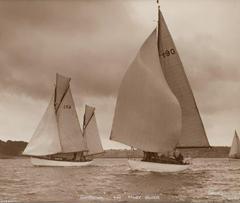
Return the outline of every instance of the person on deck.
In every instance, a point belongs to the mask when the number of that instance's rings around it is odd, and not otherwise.
[[[151,161],[151,152],[149,152],[143,151],[144,155],[143,161]]]
[[[159,158],[157,153],[153,152],[145,152],[144,150],[144,154],[143,161],[156,162],[157,162]]]
[[[77,152],[74,152],[73,155],[73,159],[71,160],[76,160],[77,154]]]
[[[173,154],[175,159],[178,163],[183,164],[184,163],[183,160],[184,160],[183,156],[180,152],[176,151],[177,152],[173,152],[175,153]]]
[[[80,161],[86,161],[86,159],[84,155],[84,152],[80,152]]]

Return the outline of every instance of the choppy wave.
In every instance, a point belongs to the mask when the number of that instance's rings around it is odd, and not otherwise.
[[[234,161],[226,159],[193,159],[190,169],[181,173],[173,174],[167,173],[163,174],[147,172],[131,171],[128,166],[127,159],[96,159],[92,166],[77,168],[63,168],[59,167],[55,168],[47,167],[33,167],[28,159],[0,159],[0,200],[17,201],[67,201],[72,200],[77,201],[85,200],[89,201],[94,200],[100,201],[113,200],[119,201],[136,200],[166,200],[170,201],[174,200],[198,202],[199,201],[205,201],[240,200],[240,160]]]

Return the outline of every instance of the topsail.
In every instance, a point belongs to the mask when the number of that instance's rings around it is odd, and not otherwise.
[[[61,103],[64,97],[67,92],[68,88],[70,88],[70,81],[71,79],[67,77],[61,75],[57,73],[56,75],[56,79],[55,96],[54,100],[55,102],[55,107],[57,111],[59,107],[59,106]]]

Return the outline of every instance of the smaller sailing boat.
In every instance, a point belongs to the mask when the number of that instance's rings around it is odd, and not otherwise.
[[[23,155],[31,156],[31,161],[33,165],[40,166],[85,166],[90,164],[93,160],[88,159],[88,156],[104,152],[102,146],[98,131],[95,115],[95,108],[86,105],[83,126],[83,132],[82,132],[78,118],[70,87],[70,78],[57,74],[56,75],[56,84],[54,93],[47,108],[47,109],[40,122],[29,143],[25,149]]]
[[[229,157],[231,158],[240,159],[240,142],[239,137],[236,130],[235,131],[234,137],[233,139],[231,148],[229,153]]]

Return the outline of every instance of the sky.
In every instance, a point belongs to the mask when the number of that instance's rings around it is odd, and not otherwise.
[[[88,0],[70,1],[38,0],[32,1],[14,0],[12,1],[0,1],[0,140],[20,140],[29,141],[41,118],[53,93],[56,72],[71,77],[71,87],[80,122],[82,123],[85,103],[95,106],[98,126],[104,149],[126,147],[109,139],[118,88],[126,70],[144,41],[156,26],[157,22],[157,6],[155,0]],[[239,55],[240,33],[240,0],[160,0],[161,9],[166,22],[174,40],[192,88],[201,115],[210,144],[216,146],[231,146],[235,128],[240,131],[240,59]]]

